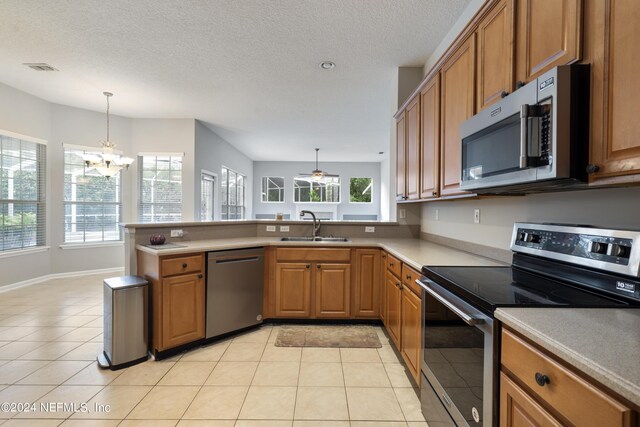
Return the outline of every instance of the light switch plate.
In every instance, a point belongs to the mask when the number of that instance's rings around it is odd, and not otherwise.
[[[375,227],[373,226],[365,226],[365,232],[368,233],[374,233],[375,231]]]
[[[266,227],[266,231],[269,232],[275,232],[276,230],[276,226],[274,225],[267,225]]]
[[[280,232],[289,232],[289,226],[280,226]]]
[[[183,237],[184,235],[184,233],[182,229],[178,229],[174,230],[171,230],[170,235],[170,237]]]
[[[401,219],[405,219],[406,217],[406,209],[399,209],[399,218]]]
[[[479,224],[480,222],[480,209],[476,209],[478,208],[474,209],[474,222],[475,224]]]

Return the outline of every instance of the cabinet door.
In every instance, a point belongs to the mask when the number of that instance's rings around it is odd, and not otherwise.
[[[405,286],[402,290],[401,325],[401,353],[411,373],[418,384],[420,383],[420,369],[422,349],[422,333],[421,298],[406,287]]]
[[[346,318],[350,316],[351,268],[351,264],[332,264],[318,263],[315,268],[316,272],[315,277],[315,316],[319,318]]]
[[[400,349],[401,339],[400,333],[401,331],[401,299],[400,280],[395,277],[391,274],[387,273],[386,295],[387,311],[387,324],[386,322],[387,332],[398,349]]]
[[[439,196],[439,181],[440,161],[439,157],[440,147],[440,76],[438,72],[427,82],[420,95],[421,102],[420,151],[421,155],[420,178],[420,183],[421,199],[427,199]]]
[[[420,96],[416,96],[407,107],[405,117],[406,125],[406,195],[409,200],[418,200],[420,196],[420,128]]]
[[[517,19],[516,76],[517,80],[527,83],[556,66],[567,64],[578,61],[581,57],[582,0],[519,0],[517,7]]]
[[[405,200],[406,192],[406,143],[405,139],[406,133],[405,112],[402,112],[400,116],[398,117],[396,125],[396,200]]]
[[[478,45],[477,72],[477,112],[501,99],[503,92],[509,93],[513,91],[514,81],[513,77],[514,73],[514,0],[501,0],[480,23],[476,32]]]
[[[637,76],[640,65],[640,57],[638,48],[640,44],[640,2],[636,0],[608,0],[603,2],[595,2],[599,7],[596,12],[589,14],[587,28],[591,42],[587,44],[592,50],[589,60],[592,64],[592,109],[590,142],[591,146],[590,163],[598,167],[598,171],[590,177],[591,182],[596,181],[616,183],[636,182],[640,181],[640,122],[638,118],[638,100],[640,96],[640,81]]]
[[[311,263],[276,263],[275,291],[275,315],[279,317],[299,317],[303,318],[311,316]]]
[[[471,117],[474,113],[475,101],[475,34],[472,34],[465,42],[461,44],[453,55],[443,66],[441,73],[441,167],[441,196],[465,194],[459,187],[461,179],[461,142],[459,129],[462,122]]]
[[[190,274],[171,277],[162,280],[162,342],[160,350],[164,350],[204,338],[205,334],[205,283],[202,274]]]
[[[530,396],[503,373],[500,373],[500,427],[560,427],[562,424],[546,411]]]
[[[386,324],[387,311],[386,296],[386,276],[387,266],[386,268],[387,260],[387,256],[388,256],[386,252],[382,252],[381,257],[380,273],[379,277],[380,293],[380,318],[385,326]]]
[[[356,273],[356,279],[354,296],[355,302],[355,309],[354,313],[355,317],[379,317],[380,297],[380,250],[358,249],[355,251],[356,259],[355,263]]]

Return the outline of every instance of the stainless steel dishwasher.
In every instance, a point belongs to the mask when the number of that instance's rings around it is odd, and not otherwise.
[[[206,338],[214,337],[262,323],[263,290],[264,280],[264,248],[259,248],[217,251],[208,253],[207,274]]]

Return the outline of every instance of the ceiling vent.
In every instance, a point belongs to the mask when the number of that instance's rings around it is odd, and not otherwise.
[[[39,71],[59,71],[50,65],[45,63],[25,63],[22,65],[25,65],[34,70]]]

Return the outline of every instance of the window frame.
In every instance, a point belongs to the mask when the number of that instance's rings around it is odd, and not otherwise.
[[[223,165],[221,169],[220,186],[221,196],[226,195],[226,197],[221,197],[221,220],[226,221],[245,220],[247,215],[246,208],[246,203],[247,199],[246,195],[247,181],[247,175],[243,174]],[[237,186],[238,176],[241,176],[243,184],[242,189],[242,204],[238,204],[238,194],[237,187],[235,192],[236,196],[236,204],[229,204],[230,187],[229,172],[235,173],[235,182]],[[236,216],[237,214],[237,207],[241,208],[241,218],[229,218],[229,210],[232,206],[236,208]],[[222,185],[226,182],[226,189]],[[226,172],[226,181],[225,180],[225,170]]]
[[[349,202],[350,204],[363,205],[372,204],[373,202],[374,197],[373,190],[374,179],[371,177],[350,177],[349,180]],[[370,183],[369,186],[371,193],[371,200],[368,202],[357,202],[351,201],[351,180],[356,179],[370,179]]]
[[[119,243],[123,242],[123,231],[121,227],[123,214],[123,206],[122,197],[123,191],[122,186],[123,182],[122,175],[122,170],[116,175],[118,180],[117,187],[117,202],[95,202],[75,201],[67,200],[66,189],[66,184],[67,166],[73,166],[66,161],[68,151],[84,153],[99,153],[102,151],[98,148],[67,144],[63,144],[63,181],[64,185],[63,192],[63,246],[89,246],[113,243]],[[111,224],[117,224],[118,232],[118,238],[105,240],[104,227],[103,227],[101,240],[86,240],[86,231],[83,233],[83,241],[67,240],[67,222],[66,207],[71,205],[86,206],[113,206],[117,207],[117,221]],[[86,176],[87,171],[93,169],[83,164],[83,171],[82,176]],[[98,174],[102,179],[107,180],[107,178]],[[104,210],[101,218],[104,218]],[[118,155],[122,152],[116,152]],[[112,176],[109,180],[113,179]]]
[[[20,144],[19,164],[22,166],[24,158],[22,155],[23,150],[22,143],[26,143],[35,144],[36,195],[36,199],[23,199],[9,198],[7,193],[7,199],[0,199],[0,213],[4,211],[3,206],[6,204],[7,213],[18,205],[35,205],[35,244],[29,245],[24,244],[24,234],[25,226],[23,217],[20,230],[23,234],[20,247],[4,249],[4,232],[0,236],[0,258],[27,253],[34,253],[47,250],[47,194],[46,190],[47,184],[47,141],[42,139],[16,133],[0,129],[0,139],[8,138],[18,140]],[[0,162],[2,162],[5,155],[3,147],[5,142],[0,141]],[[1,171],[3,170],[0,165],[0,197],[2,197],[1,185],[3,181]],[[4,215],[1,215],[0,228],[4,229]],[[13,205],[11,210],[9,205]]]
[[[293,177],[293,203],[298,204],[312,204],[316,205],[325,204],[337,205],[342,203],[342,197],[341,193],[342,189],[342,176],[332,177],[327,177],[333,179],[337,178],[338,180],[337,186],[338,188],[337,192],[338,196],[338,201],[311,201],[313,200],[305,201],[296,201],[296,185],[295,181],[299,178],[309,178],[311,185],[311,189],[313,189],[313,182],[318,182],[306,176],[298,175]]]
[[[286,203],[286,181],[285,177],[279,176],[262,176],[261,179],[261,189],[260,187],[261,195],[261,203],[268,204],[282,204]],[[282,179],[283,185],[281,189],[282,201],[265,201],[262,197],[266,195],[268,200],[268,193],[269,189],[267,185],[267,192],[263,194],[263,184],[265,179],[269,180],[274,178]]]
[[[183,177],[184,169],[184,153],[166,152],[143,152],[137,154],[138,167],[137,186],[138,190],[137,213],[137,218],[140,223],[168,223],[181,222],[183,215],[183,189],[184,181]],[[158,172],[157,163],[157,157],[168,157],[171,164],[172,158],[180,158],[180,202],[143,202],[143,182],[145,169],[144,166],[144,157],[156,157],[156,166],[155,171]],[[169,221],[143,221],[143,207],[147,205],[152,205],[179,206],[179,217],[176,218]],[[170,173],[172,170],[170,167],[169,169]]]
[[[216,213],[216,188],[218,184],[218,175],[212,171],[202,169],[200,176],[200,186],[201,184],[200,193],[200,221],[204,222],[215,221]],[[205,176],[212,178],[211,180],[213,183],[212,206],[211,219],[204,219],[202,210],[203,204],[202,206],[203,185],[205,180]]]

